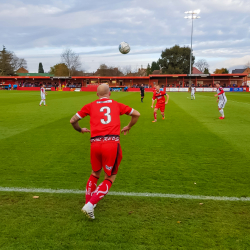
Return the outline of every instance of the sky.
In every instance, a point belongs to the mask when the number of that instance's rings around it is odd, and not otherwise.
[[[197,1],[187,0],[98,0],[93,1],[81,0],[9,0],[5,1],[0,0],[0,40],[7,50],[12,51],[20,58],[25,58],[28,64],[28,69],[31,74],[38,71],[39,62],[43,63],[44,70],[48,72],[52,66],[61,62],[61,55],[65,49],[69,48],[80,55],[83,71],[88,72],[94,72],[102,64],[123,69],[131,67],[132,71],[136,71],[139,67],[145,67],[160,58],[162,51],[177,44],[181,46],[191,46],[191,20],[184,19],[185,11],[200,9],[200,19],[195,19],[193,25],[193,51],[196,61],[203,58],[208,62],[210,74],[217,68],[228,68],[230,72],[236,68],[243,68],[250,60],[250,0],[201,0]],[[121,41],[128,42],[131,49],[130,53],[125,55],[119,52],[118,47]]]

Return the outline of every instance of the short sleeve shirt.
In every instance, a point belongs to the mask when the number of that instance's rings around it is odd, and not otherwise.
[[[153,100],[157,100],[157,104],[164,104],[165,102],[165,97],[166,93],[165,91],[161,91],[157,92],[155,91],[153,95]]]
[[[216,89],[216,91],[218,95],[219,100],[221,101],[225,101],[226,99],[225,93],[222,87],[220,87]]]
[[[100,136],[113,135],[120,135],[120,116],[125,114],[130,116],[134,110],[130,107],[121,103],[119,103],[111,99],[106,98],[102,98],[90,103],[86,105],[79,111],[76,114],[80,119],[86,116],[90,115],[90,122],[91,138]]]
[[[141,94],[144,94],[144,86],[141,86],[140,88]]]
[[[41,95],[44,95],[45,94],[45,90],[42,86],[41,91]]]

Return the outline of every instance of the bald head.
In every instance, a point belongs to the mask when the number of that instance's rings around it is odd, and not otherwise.
[[[109,99],[110,93],[109,85],[104,83],[104,84],[99,85],[97,89],[97,96],[100,98],[104,97],[108,97]]]

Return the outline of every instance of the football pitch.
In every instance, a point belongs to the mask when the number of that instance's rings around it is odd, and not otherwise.
[[[196,100],[190,100],[190,93],[169,93],[170,99],[165,111],[166,119],[162,120],[159,111],[157,123],[153,123],[152,97],[152,93],[145,93],[144,103],[140,103],[140,93],[125,92],[112,93],[111,98],[128,105],[142,113],[137,123],[127,136],[121,135],[121,142],[123,157],[116,180],[111,188],[110,193],[99,202],[95,210],[95,221],[90,221],[81,211],[84,201],[84,190],[91,171],[89,134],[80,134],[73,129],[69,120],[81,107],[97,98],[95,92],[48,92],[46,99],[47,106],[39,106],[41,92],[7,91],[0,91],[0,146],[1,152],[0,175],[0,250],[13,249],[129,249],[250,249],[250,133],[250,93],[226,93],[228,100],[225,109],[225,119],[220,121],[216,100],[213,93],[196,93]],[[121,119],[121,128],[129,123],[130,117],[123,115]],[[89,117],[80,121],[80,126],[89,128]],[[38,200],[32,197],[39,196]]]

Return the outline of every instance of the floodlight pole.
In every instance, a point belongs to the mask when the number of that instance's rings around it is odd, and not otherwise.
[[[190,79],[190,83],[191,85],[191,81],[192,67],[192,55],[193,55],[192,51],[193,53],[192,49],[192,45],[193,29],[193,19],[201,18],[199,16],[193,15],[195,14],[199,14],[200,12],[200,10],[195,10],[193,11],[188,11],[184,13],[188,14],[192,14],[190,16],[186,16],[185,18],[192,19],[191,35],[191,42],[190,57],[190,67],[189,71]]]
[[[189,73],[191,76],[192,72],[191,68],[192,64],[192,43],[193,29],[193,12],[192,14],[192,21],[191,36],[191,43],[190,58],[190,68]]]

